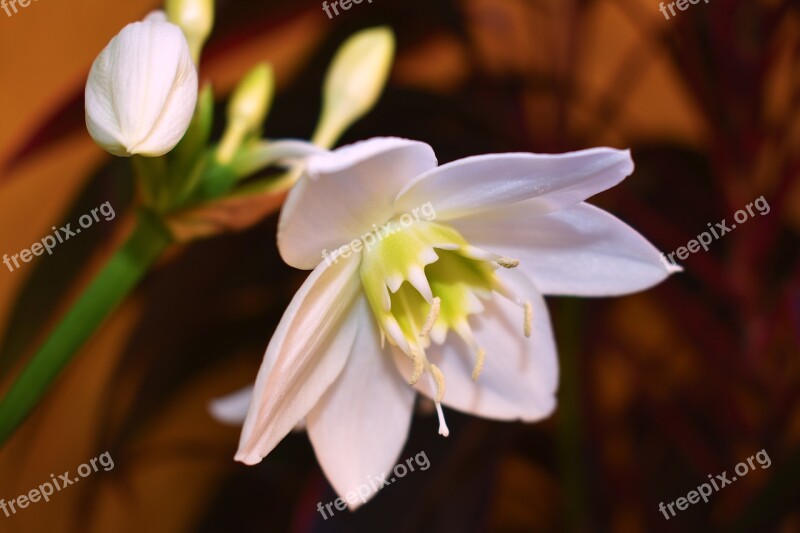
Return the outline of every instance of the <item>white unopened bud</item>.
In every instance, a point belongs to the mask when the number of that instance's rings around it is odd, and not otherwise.
[[[394,57],[395,41],[393,32],[388,27],[379,27],[360,31],[348,39],[337,52],[328,71],[324,85],[323,110],[321,118],[313,139],[317,145],[329,147],[355,121],[363,116],[375,105],[385,86]]]
[[[198,91],[197,72],[186,40],[180,28],[173,24],[151,19],[130,24],[111,40],[92,65],[85,91],[86,128],[97,144],[114,155],[127,157],[136,154],[152,157],[160,156],[172,150],[187,130],[195,109]]]

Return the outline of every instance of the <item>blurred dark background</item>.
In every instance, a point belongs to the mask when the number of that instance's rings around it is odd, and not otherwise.
[[[308,137],[314,128],[325,69],[339,43],[359,28],[387,24],[397,32],[398,55],[389,86],[376,109],[347,133],[342,143],[384,134],[428,141],[443,162],[474,154],[513,151],[557,152],[602,145],[632,148],[637,171],[621,185],[591,200],[635,227],[667,253],[764,195],[771,212],[755,216],[683,263],[685,271],[646,293],[615,299],[549,298],[562,366],[559,408],[551,419],[538,424],[498,423],[447,412],[450,438],[438,437],[432,416],[421,405],[401,459],[425,452],[432,466],[405,476],[356,513],[339,512],[325,521],[315,508],[337,498],[321,473],[305,433],[292,434],[256,468],[233,463],[239,429],[220,425],[207,415],[207,403],[252,381],[275,325],[306,274],[283,265],[275,247],[276,215],[246,231],[174,248],[131,298],[89,343],[29,422],[0,452],[0,498],[11,499],[108,450],[116,466],[0,522],[0,531],[399,532],[697,531],[800,532],[800,256],[800,4],[786,0],[699,2],[666,21],[654,0],[372,0],[328,19],[317,0],[220,0],[216,28],[201,65],[201,79],[213,81],[221,119],[225,94],[250,66],[263,58],[274,62],[280,89],[264,132],[269,137]],[[0,13],[0,110],[0,253],[14,253],[49,232],[49,227],[110,199],[120,216],[18,272],[0,272],[0,392],[128,227],[132,190],[127,162],[110,158],[93,145],[83,126],[82,86],[93,58],[121,27],[159,5],[157,1],[41,0],[9,18]],[[772,461],[667,521],[657,506],[675,500],[762,449]]]

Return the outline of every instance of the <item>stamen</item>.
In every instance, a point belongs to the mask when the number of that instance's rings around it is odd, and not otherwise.
[[[485,307],[476,292],[470,291],[467,294],[467,301],[466,310],[468,314],[480,314],[485,311]]]
[[[496,261],[502,257],[489,251],[483,250],[477,247],[471,245],[467,245],[462,247],[460,251],[464,256],[472,258],[477,260],[491,262]]]
[[[438,297],[433,298],[431,307],[430,311],[423,328],[420,334],[420,338],[429,335],[435,323],[439,316],[441,307],[441,299]]]
[[[441,402],[444,396],[445,392],[445,382],[444,377],[442,373],[438,367],[434,364],[430,364],[430,371],[436,383],[437,391],[436,400],[437,404]]]
[[[532,304],[529,302],[525,302],[524,307],[524,334],[526,338],[530,338],[532,331],[532,327],[533,313]]]
[[[524,301],[502,280],[497,277],[495,277],[493,289],[498,293],[504,297],[511,302],[521,307],[524,306]]]
[[[441,405],[439,402],[435,402],[437,413],[439,420],[439,429],[438,433],[445,437],[449,437],[449,430],[446,424],[443,413]]]
[[[506,257],[501,257],[495,262],[502,267],[508,269],[512,269],[516,267],[520,264],[519,260]]]
[[[472,380],[477,381],[483,369],[485,361],[486,354],[485,350],[478,345],[475,339],[469,324],[464,320],[454,326],[454,329],[471,350],[476,353],[476,362],[472,374]]]
[[[475,366],[472,373],[472,377],[474,381],[477,381],[482,371],[485,362],[485,358],[486,354],[485,349],[479,348],[477,352],[477,358]]]
[[[416,346],[411,346],[410,349],[413,364],[412,373],[409,383],[410,385],[414,385],[418,382],[424,371],[425,364],[425,360],[424,356]]]
[[[449,430],[446,424],[441,404],[441,399],[443,398],[445,386],[443,376],[440,370],[433,364],[429,364],[429,375],[433,381],[437,389],[437,398],[436,396],[435,404],[439,421],[439,434],[445,437],[449,436]]]

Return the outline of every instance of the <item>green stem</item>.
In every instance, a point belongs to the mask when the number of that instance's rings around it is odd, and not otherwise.
[[[0,403],[0,446],[6,441],[36,406],[56,378],[83,345],[134,288],[171,241],[171,236],[154,214],[142,210],[139,214],[136,226],[126,242],[115,253],[86,289],[32,359]]]
[[[581,401],[580,338],[577,332],[581,331],[582,318],[580,304],[574,299],[563,298],[559,303],[559,351],[561,358],[558,441],[559,459],[565,498],[566,529],[570,531],[585,531],[589,529],[588,483],[585,476],[588,471],[583,450],[584,437],[580,403]]]

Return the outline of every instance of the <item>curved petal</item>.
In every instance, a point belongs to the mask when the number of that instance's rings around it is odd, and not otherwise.
[[[665,261],[658,250],[634,229],[607,212],[585,202],[544,216],[536,215],[536,206],[532,200],[450,223],[472,244],[521,261],[519,268],[529,276],[544,294],[592,296],[608,296],[626,294],[646,289],[662,281],[671,274],[681,270]]]
[[[254,396],[243,428],[236,460],[249,464],[259,463],[311,409],[342,370],[355,338],[360,308],[353,305],[360,286],[357,272],[358,262],[350,259],[329,267],[324,263],[314,270],[289,305],[269,344],[254,387]]]
[[[531,335],[528,339],[523,335],[524,312],[519,306],[495,294],[485,305],[485,312],[473,316],[470,322],[477,344],[486,351],[485,363],[477,382],[471,378],[477,354],[461,339],[450,330],[444,345],[431,345],[427,352],[429,360],[438,366],[444,376],[446,388],[442,404],[457,410],[490,419],[535,421],[545,418],[551,414],[556,404],[555,394],[558,381],[558,364],[555,343],[546,304],[532,283],[520,273],[510,271],[499,274],[521,297],[531,303],[533,310]],[[415,387],[432,400],[437,396],[433,380],[421,379]],[[396,354],[395,361],[403,376],[410,377],[411,369],[409,358],[403,354]]]
[[[375,138],[337,149],[327,154],[311,157],[307,162],[306,172],[289,194],[282,210],[278,231],[278,246],[284,261],[297,268],[310,269],[320,263],[323,250],[330,252],[387,222],[394,214],[392,208],[396,194],[408,181],[437,165],[435,155],[428,144],[397,138]]]
[[[307,417],[308,433],[320,465],[339,496],[346,500],[351,509],[355,509],[375,495],[382,484],[376,481],[368,483],[370,476],[377,478],[394,467],[403,448],[410,425],[416,391],[402,380],[394,365],[389,347],[381,351],[379,331],[364,297],[358,304],[362,309],[359,329],[348,363],[337,380],[323,396]]]
[[[253,395],[253,386],[250,385],[228,395],[212,400],[208,406],[210,414],[218,421],[230,425],[239,425],[243,423],[246,417]]]
[[[440,221],[456,219],[479,211],[531,199],[531,208],[542,214],[580,202],[619,183],[634,170],[630,151],[607,148],[595,148],[556,155],[519,153],[485,155],[466,158],[441,166],[418,177],[398,194],[395,208],[399,213],[431,201]]]

